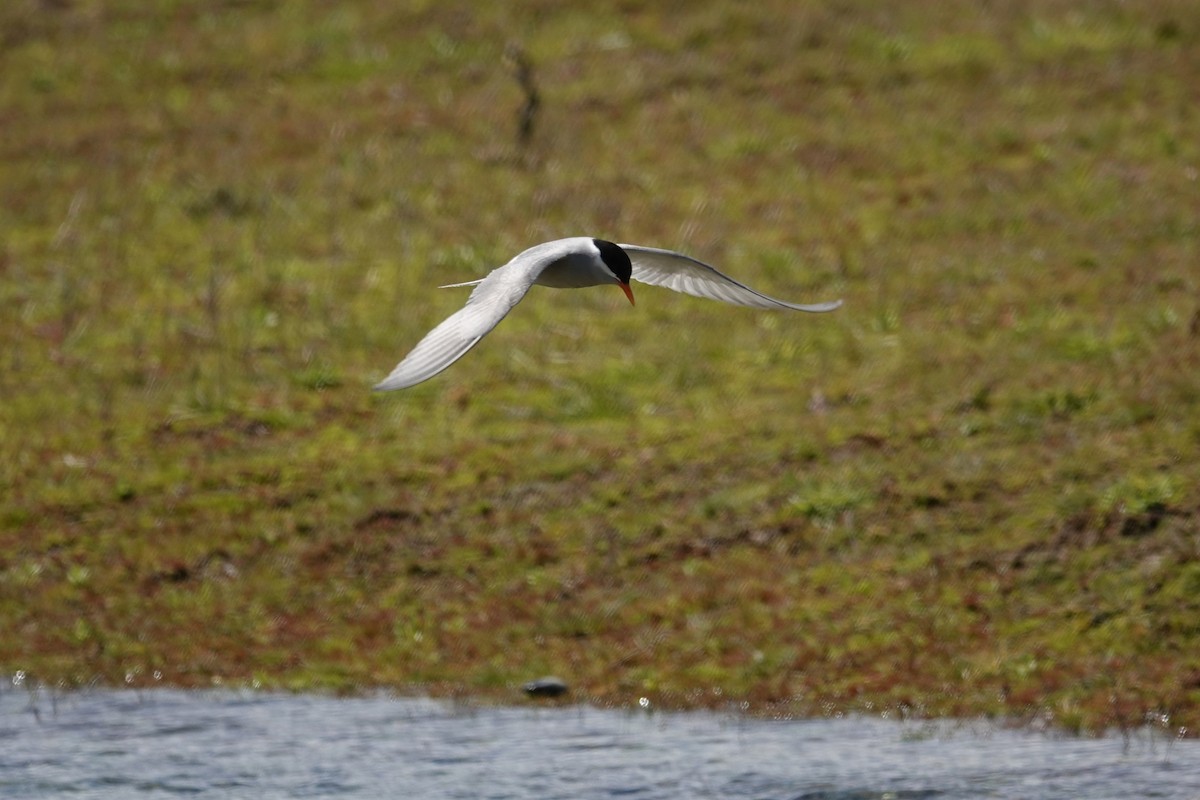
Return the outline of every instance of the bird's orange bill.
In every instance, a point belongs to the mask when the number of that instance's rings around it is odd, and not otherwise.
[[[619,285],[629,300],[631,305],[635,305],[634,297],[631,288],[628,283],[620,283]]]

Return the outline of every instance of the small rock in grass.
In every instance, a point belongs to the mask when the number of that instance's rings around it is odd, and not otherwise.
[[[568,686],[563,680],[554,676],[547,676],[526,683],[523,687],[524,692],[531,697],[560,697],[568,692]]]

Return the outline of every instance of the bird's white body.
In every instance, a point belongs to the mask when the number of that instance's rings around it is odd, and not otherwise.
[[[405,388],[427,380],[453,364],[504,318],[535,284],[556,288],[580,288],[608,284],[620,285],[633,302],[628,283],[630,279],[696,296],[749,307],[820,312],[836,309],[841,301],[811,305],[797,305],[766,296],[736,281],[708,265],[674,251],[624,244],[618,245],[588,237],[573,237],[540,244],[524,251],[480,280],[443,287],[474,286],[465,306],[430,331],[376,389],[389,390]]]

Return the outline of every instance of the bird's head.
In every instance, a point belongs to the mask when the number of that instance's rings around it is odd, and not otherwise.
[[[634,304],[634,299],[629,283],[632,273],[632,264],[628,255],[621,247],[616,244],[605,240],[593,239],[594,244],[599,252],[601,261],[608,270],[614,276],[615,280],[625,293],[631,304]]]

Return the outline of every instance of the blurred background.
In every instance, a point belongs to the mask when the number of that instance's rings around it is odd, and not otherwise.
[[[0,495],[0,668],[50,684],[223,685],[352,690],[379,686],[511,698],[524,680],[554,672],[581,698],[691,706],[740,702],[756,708],[912,708],[934,713],[1048,713],[1069,727],[1101,727],[1157,715],[1195,722],[1200,702],[1200,246],[1200,10],[1193,3],[687,2],[547,3],[12,0],[0,10]],[[729,307],[642,285],[635,309],[611,286],[567,293],[539,288],[452,370],[412,390],[379,396],[369,389],[470,291],[435,287],[478,278],[534,243],[575,234],[683,250],[774,296],[800,302],[846,300],[832,315],[787,315]]]

